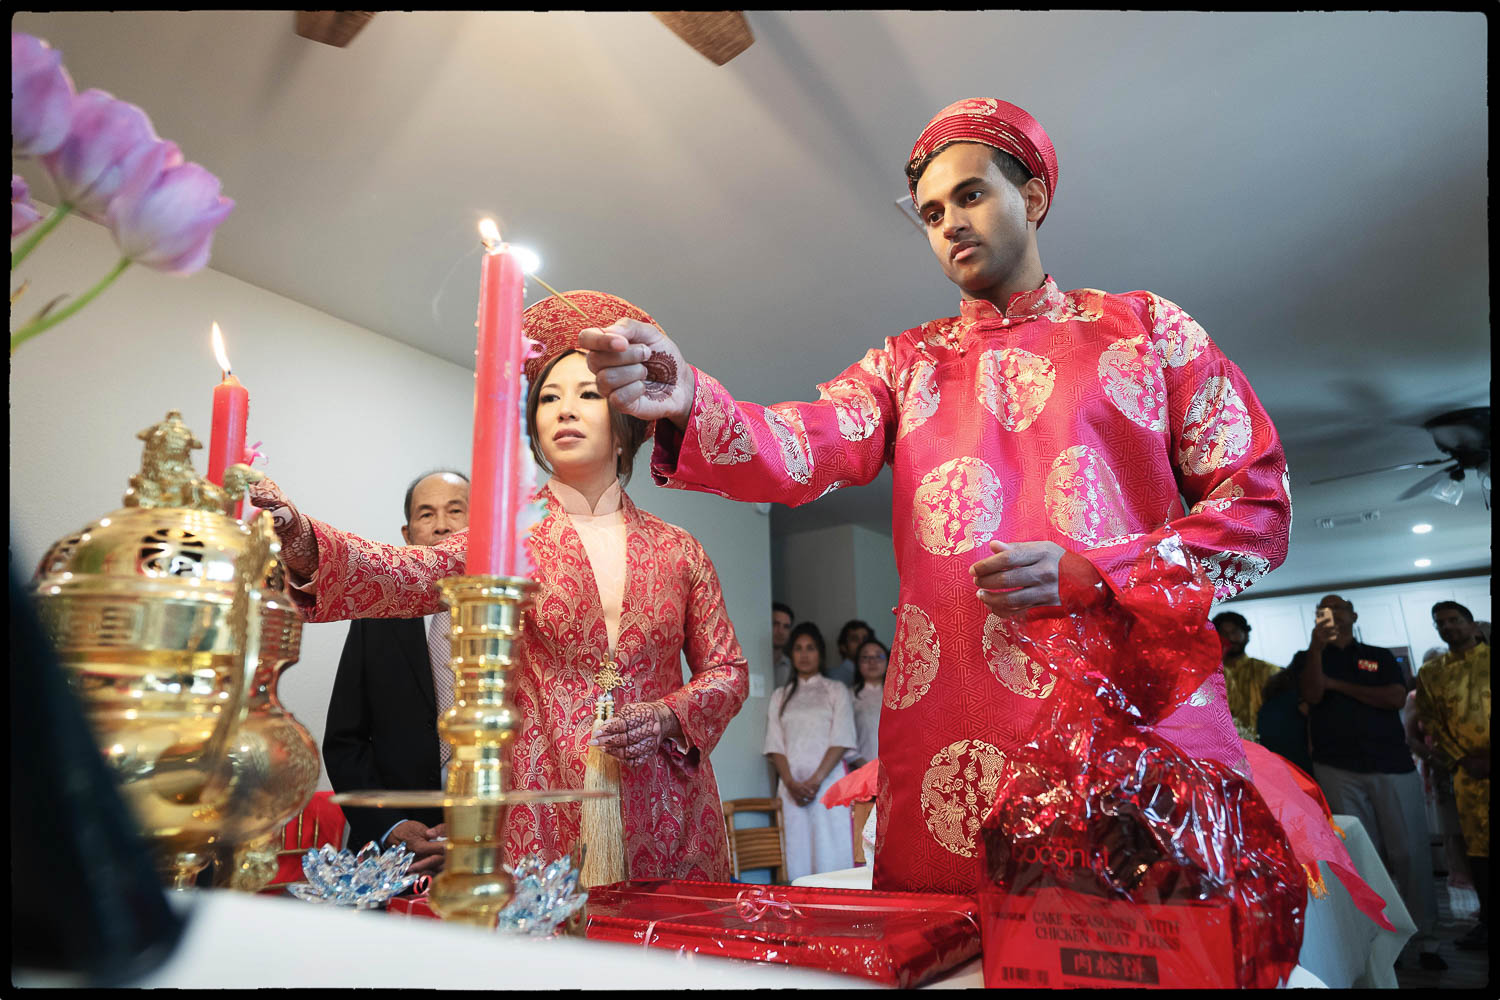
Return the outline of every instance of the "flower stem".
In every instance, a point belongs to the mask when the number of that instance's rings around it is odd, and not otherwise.
[[[32,321],[11,335],[10,348],[12,353],[23,343],[72,316],[90,302],[114,281],[131,263],[130,258],[122,257],[110,272],[91,288],[66,307],[45,317]]]
[[[57,206],[47,219],[28,236],[12,254],[11,267],[13,271],[50,232],[59,224],[63,217],[70,213],[73,207],[70,203],[65,201]]]

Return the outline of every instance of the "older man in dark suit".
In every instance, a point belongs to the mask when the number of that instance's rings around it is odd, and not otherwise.
[[[440,712],[452,704],[452,676],[448,666],[448,612],[419,618],[352,621],[330,698],[323,747],[330,782],[338,792],[379,789],[404,790],[441,789],[444,762],[436,727]],[[418,856],[409,871],[434,873],[442,868],[445,830],[441,809],[403,810],[348,808],[349,846],[355,851],[372,840],[384,848],[402,841]],[[416,478],[406,492],[402,536],[408,545],[432,545],[468,525],[468,480],[463,474],[446,469]]]

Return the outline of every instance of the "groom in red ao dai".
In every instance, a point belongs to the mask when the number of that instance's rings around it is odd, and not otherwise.
[[[1130,566],[1130,541],[1168,521],[1203,562],[1221,600],[1239,592],[1285,558],[1291,515],[1286,464],[1277,433],[1243,374],[1178,305],[1150,292],[1064,291],[1041,269],[1033,241],[1057,185],[1057,158],[1043,128],[1024,110],[995,99],[972,99],[945,108],[924,130],[909,158],[914,163],[952,148],[1009,153],[1036,179],[997,196],[1024,199],[1014,215],[1017,253],[1035,262],[1028,283],[997,302],[964,294],[958,315],[931,321],[890,338],[819,389],[819,400],[765,406],[738,401],[715,379],[682,363],[685,424],[659,419],[652,471],[659,484],[746,500],[803,504],[844,486],[869,483],[888,462],[894,473],[892,528],[901,591],[882,711],[875,888],[967,892],[978,882],[976,839],[1007,750],[1025,743],[1045,720],[1055,678],[1025,655],[1014,639],[1015,605],[998,592],[1049,580],[1055,606],[1056,562],[1063,549],[1079,554],[1103,575],[1122,582]],[[1157,729],[1185,751],[1250,773],[1229,713],[1221,670]],[[604,389],[609,368],[677,348],[656,333],[618,325],[581,337]],[[922,218],[949,278],[980,251],[966,253],[963,220],[973,197],[960,185],[936,193],[940,211]],[[628,412],[645,393],[626,389],[610,401]],[[995,577],[1008,558],[1033,564]]]

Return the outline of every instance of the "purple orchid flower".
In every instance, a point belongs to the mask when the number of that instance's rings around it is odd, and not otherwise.
[[[72,126],[64,142],[55,150],[42,157],[42,161],[54,180],[61,198],[82,214],[96,221],[103,221],[109,202],[135,170],[154,168],[153,148],[164,143],[156,135],[148,117],[141,109],[98,89],[91,89],[75,97],[72,106]]]
[[[233,209],[234,201],[221,195],[219,179],[197,163],[182,163],[176,145],[166,141],[152,148],[144,165],[132,171],[106,210],[107,223],[124,255],[134,261],[167,273],[190,274],[202,269],[208,261],[214,231]]]
[[[40,220],[41,214],[29,203],[29,191],[27,183],[18,175],[13,175],[11,184],[12,194],[12,228],[11,235],[13,239]]]
[[[69,131],[74,90],[70,77],[61,64],[61,53],[42,40],[28,34],[12,32],[12,152],[15,157],[39,156],[51,152],[63,143]]]

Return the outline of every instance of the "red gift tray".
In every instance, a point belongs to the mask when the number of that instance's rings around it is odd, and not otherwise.
[[[417,896],[397,897],[389,900],[386,905],[387,912],[399,914],[408,917],[423,917],[435,919],[440,919],[438,915],[429,907],[427,895]]]
[[[801,966],[866,977],[892,986],[911,987],[962,964],[980,953],[978,910],[973,898],[953,895],[666,880],[635,880],[589,889],[586,911],[586,937],[737,958]]]
[[[986,987],[1106,988],[1111,987],[1232,988],[1236,985],[1231,907],[1226,903],[1155,905],[1103,899],[1049,886],[1024,897],[993,890],[979,892],[984,944],[984,981]]]

